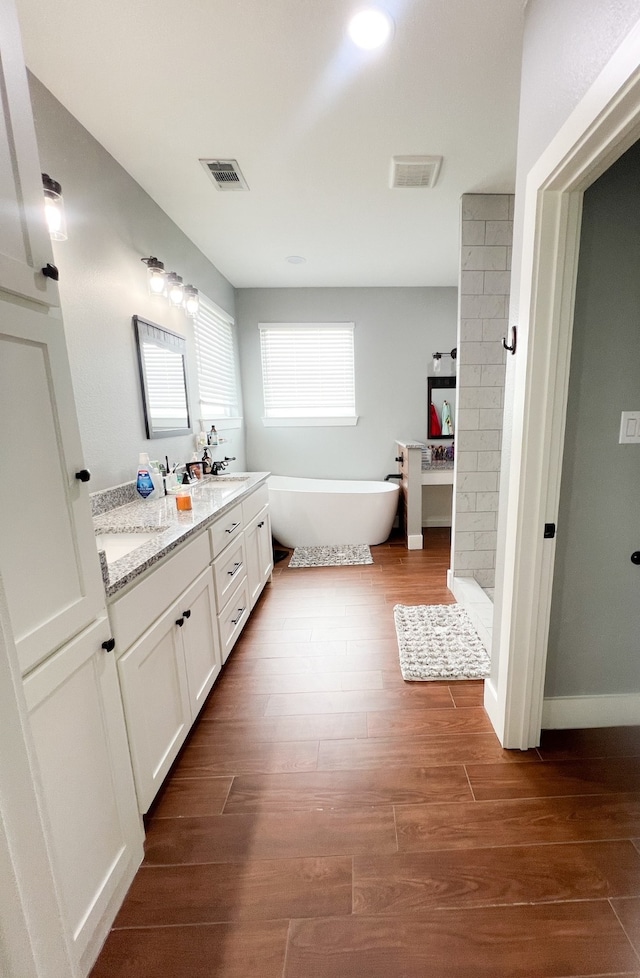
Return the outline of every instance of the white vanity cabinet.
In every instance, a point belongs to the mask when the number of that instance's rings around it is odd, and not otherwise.
[[[207,534],[203,532],[114,603],[109,610],[118,651],[118,668],[139,807],[140,812],[146,812],[173,762],[220,671],[221,663],[213,580]]]
[[[267,485],[262,485],[243,504],[244,535],[247,560],[247,572],[250,606],[253,608],[265,585],[269,581],[273,568],[273,551],[269,510]]]
[[[110,627],[105,615],[28,675],[23,685],[37,759],[57,883],[70,939],[79,962],[91,962],[105,934],[104,920],[111,921],[142,857],[142,829],[136,806],[120,692],[113,653],[108,652]]]

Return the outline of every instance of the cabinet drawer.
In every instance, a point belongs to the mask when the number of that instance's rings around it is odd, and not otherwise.
[[[116,654],[122,654],[173,603],[186,588],[210,563],[209,543],[205,531],[173,556],[153,567],[146,578],[109,606],[109,615],[116,644]]]
[[[214,562],[213,569],[217,607],[222,609],[240,580],[244,577],[247,571],[247,562],[244,535],[243,533],[240,538],[230,544]]]
[[[213,524],[209,530],[211,542],[211,553],[214,558],[219,555],[226,546],[234,539],[240,536],[243,527],[242,516],[242,504],[237,504],[223,516]]]
[[[227,659],[249,615],[250,609],[250,602],[246,575],[231,596],[222,612],[218,616],[218,620],[222,658],[223,664]]]
[[[242,503],[243,520],[245,525],[255,517],[268,502],[268,488],[266,484],[262,484],[246,499]]]

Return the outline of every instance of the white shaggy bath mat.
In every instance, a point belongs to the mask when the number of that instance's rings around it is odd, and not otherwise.
[[[479,679],[490,675],[490,658],[464,609],[458,605],[424,605],[412,606],[396,605],[393,609],[399,649],[401,671],[404,679],[411,681]]]
[[[310,567],[360,565],[373,563],[373,559],[368,545],[341,545],[337,546],[318,546],[296,547],[288,566],[292,568]]]

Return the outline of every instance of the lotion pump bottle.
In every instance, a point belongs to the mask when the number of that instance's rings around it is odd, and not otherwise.
[[[141,498],[147,500],[155,498],[157,491],[152,476],[148,453],[140,453],[136,481],[136,489]]]

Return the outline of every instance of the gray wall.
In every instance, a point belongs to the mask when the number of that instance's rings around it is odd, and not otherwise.
[[[576,299],[565,448],[563,465],[546,680],[546,696],[565,696],[593,693],[626,693],[640,690],[640,568],[630,563],[630,552],[640,548],[640,445],[618,445],[620,411],[640,408],[640,182],[640,144],[636,144],[585,193]]]
[[[260,289],[238,290],[236,298],[237,321],[239,326],[247,447],[247,463],[250,469],[268,469],[277,474],[330,478],[378,479],[395,470],[395,440],[426,440],[427,406],[427,375],[434,350],[449,350],[456,344],[457,288],[328,288],[324,289]],[[265,428],[262,423],[263,403],[258,322],[354,321],[355,325],[356,405],[359,421],[355,427]]]
[[[525,11],[519,123],[511,287],[510,323],[519,323],[520,269],[522,257],[524,187],[527,175],[633,26],[640,20],[640,0],[529,0]],[[509,490],[508,478],[513,430],[513,373],[508,370],[505,385],[505,403],[503,423],[501,494],[498,522],[497,582],[503,574],[501,556],[504,551],[506,507],[502,504]],[[498,586],[496,593],[496,614],[494,620],[494,648],[500,642],[501,590]],[[497,657],[493,657],[492,680],[497,681]]]
[[[151,298],[147,293],[146,270],[139,258],[154,255],[164,261],[167,270],[175,270],[232,315],[234,311],[234,290],[229,283],[116,161],[32,75],[30,85],[42,169],[62,184],[69,234],[66,242],[54,242],[54,257],[60,271],[60,294],[86,465],[93,471],[92,490],[103,488],[134,478],[139,451],[148,451],[152,457],[183,461],[192,456],[194,436],[147,441],[145,432],[133,330],[130,319],[135,313],[188,337],[191,412],[197,431],[199,414],[191,324],[180,310],[171,310],[164,301]],[[232,431],[224,450],[239,457],[238,467],[244,467],[242,431]]]

